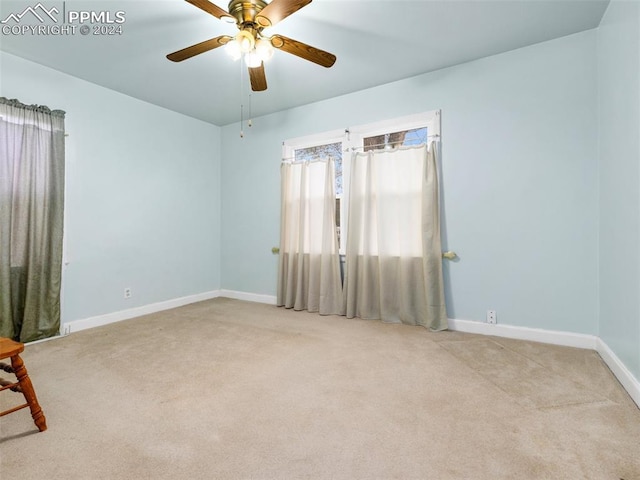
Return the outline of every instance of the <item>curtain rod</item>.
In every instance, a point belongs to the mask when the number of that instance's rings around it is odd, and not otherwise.
[[[393,143],[398,143],[396,142],[388,142],[386,143],[382,143],[357,147],[353,147],[343,150],[344,152],[360,150],[364,150],[366,148],[383,146],[386,147],[391,147],[395,148],[399,147],[403,147],[405,145],[398,145],[394,147]],[[436,139],[440,137],[437,133],[432,135],[427,135],[427,138],[434,138]],[[427,145],[426,141],[418,144],[412,145],[406,145],[405,147],[417,146],[422,145]]]
[[[297,163],[315,163],[327,161],[334,161],[337,159],[333,156],[322,156],[318,155],[314,158],[309,160],[297,160],[293,157],[283,158],[280,163],[288,163],[292,164]]]

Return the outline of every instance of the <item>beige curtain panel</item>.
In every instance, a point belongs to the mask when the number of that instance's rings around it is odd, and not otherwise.
[[[64,171],[64,112],[59,110],[52,111],[42,106],[26,106],[15,100],[0,99],[0,336],[26,342],[57,335],[60,323],[60,298],[63,234]]]
[[[343,314],[343,303],[339,251],[336,228],[335,195],[334,181],[335,177],[333,161],[329,160],[298,163],[283,163],[281,167],[282,184],[281,199],[281,226],[277,297],[277,305],[296,310],[306,310],[323,314]]]
[[[447,329],[447,316],[444,297],[440,233],[438,180],[436,162],[436,144],[432,143],[428,149],[426,145],[415,147],[404,147],[392,150],[376,150],[365,152],[354,152],[351,165],[344,296],[346,316],[350,318],[355,317],[424,326],[434,330]]]

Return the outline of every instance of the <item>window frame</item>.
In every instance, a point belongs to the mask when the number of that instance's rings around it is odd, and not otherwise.
[[[336,198],[340,198],[340,240],[339,251],[340,255],[344,255],[346,251],[346,240],[348,236],[348,220],[347,216],[349,196],[349,189],[351,154],[355,151],[363,151],[365,138],[391,133],[427,127],[427,142],[441,142],[441,109],[393,118],[347,128],[343,130],[333,130],[295,138],[283,141],[282,146],[282,155],[283,161],[294,162],[296,150],[340,142],[342,146],[342,177],[343,193],[339,197],[336,193]]]

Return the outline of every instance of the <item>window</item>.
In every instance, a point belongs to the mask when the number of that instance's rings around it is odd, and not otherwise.
[[[335,204],[336,214],[336,227],[339,245],[340,245],[341,228],[341,201],[343,194],[342,156],[343,152],[342,142],[330,143],[294,149],[293,161],[311,161],[328,158],[334,161],[335,169],[335,186],[336,200]]]
[[[344,254],[347,232],[347,221],[346,217],[348,197],[349,171],[349,161],[352,150],[392,149],[401,146],[417,145],[440,139],[440,110],[426,113],[420,114],[364,125],[288,140],[283,143],[283,158],[287,161],[311,161],[329,158],[335,162],[336,223],[340,252]]]

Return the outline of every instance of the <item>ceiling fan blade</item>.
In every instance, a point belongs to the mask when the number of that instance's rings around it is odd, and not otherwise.
[[[216,17],[221,20],[224,17],[229,17],[235,20],[229,13],[216,5],[207,0],[186,0],[187,2]]]
[[[179,62],[208,51],[219,47],[229,42],[233,37],[227,35],[223,35],[209,40],[204,41],[169,54],[165,57],[174,62]]]
[[[308,4],[313,0],[272,0],[261,12],[256,15],[255,21],[262,27],[271,27],[290,15],[294,13]]]
[[[249,73],[251,85],[253,91],[263,91],[267,89],[267,85],[264,67],[264,62],[259,67],[249,68]]]
[[[302,58],[327,68],[331,67],[336,62],[336,56],[330,53],[313,47],[292,39],[279,35],[274,35],[271,40],[273,47]]]

